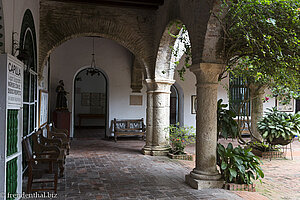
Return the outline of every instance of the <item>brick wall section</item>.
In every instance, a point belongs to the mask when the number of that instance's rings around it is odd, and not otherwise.
[[[43,71],[42,65],[53,49],[69,39],[82,36],[99,36],[114,40],[130,50],[141,63],[144,66],[147,78],[155,78],[155,69],[156,59],[162,36],[169,22],[175,19],[179,19],[187,26],[189,33],[192,46],[193,63],[199,63],[203,61],[202,55],[207,26],[210,15],[210,9],[214,6],[206,1],[192,0],[165,0],[164,5],[157,10],[147,10],[128,8],[119,8],[82,4],[57,2],[53,1],[41,0],[40,5],[40,33],[39,74]]]

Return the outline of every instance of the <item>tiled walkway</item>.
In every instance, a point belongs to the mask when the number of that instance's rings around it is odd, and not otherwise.
[[[138,140],[121,140],[117,143],[99,139],[95,140],[79,139],[73,140],[70,154],[67,159],[66,166],[65,177],[60,180],[59,187],[59,199],[80,199],[84,200],[93,199],[166,199],[174,200],[193,199],[242,199],[235,194],[222,189],[204,190],[198,191],[191,188],[184,183],[184,176],[191,171],[178,162],[165,157],[161,157],[143,156],[140,151],[145,142]]]
[[[231,199],[261,200],[268,199],[300,199],[300,143],[295,140],[293,144],[294,160],[290,160],[290,153],[287,154],[287,159],[280,159],[272,160],[264,159],[262,167],[265,174],[262,185],[257,181],[257,192],[232,192],[220,189],[196,191],[184,183],[184,176],[190,172],[194,166],[195,161],[181,161],[171,160],[166,157],[159,157],[145,156],[141,154],[141,149],[144,145],[144,141],[133,139],[127,140],[121,139],[116,143],[111,140],[92,139],[84,138],[73,139],[70,154],[67,158],[65,176],[59,180],[59,186],[58,199],[90,200],[99,199],[171,199]],[[186,149],[193,154],[194,151],[194,145]],[[221,143],[226,143],[229,141],[221,141]]]
[[[286,158],[281,158],[269,160],[270,159],[262,159],[262,168],[265,175],[265,178],[262,179],[262,185],[258,180],[256,183],[256,188],[257,192],[253,193],[247,192],[235,192],[246,200],[262,200],[264,199],[279,200],[283,199],[288,200],[300,200],[300,142],[295,139],[292,144],[293,154],[293,159],[292,161],[290,151],[286,154]],[[190,169],[194,168],[194,162],[188,161],[180,161],[184,165],[190,168]],[[236,147],[237,143],[230,140],[224,141],[219,141],[227,147],[227,143],[232,142]],[[194,145],[187,148],[187,152],[194,154]]]

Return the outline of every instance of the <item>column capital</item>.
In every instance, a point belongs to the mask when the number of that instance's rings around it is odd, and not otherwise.
[[[199,82],[204,83],[217,83],[219,74],[225,69],[225,64],[211,63],[197,63],[199,64],[194,64],[189,68],[191,72],[193,72],[196,76],[198,84]]]
[[[148,92],[163,93],[170,93],[170,88],[175,82],[175,80],[163,79],[146,79],[145,81],[147,86],[147,90]]]

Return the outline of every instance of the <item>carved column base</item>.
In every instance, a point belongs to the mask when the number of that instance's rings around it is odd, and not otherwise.
[[[148,147],[150,146],[144,146],[143,150],[142,148],[142,152],[144,155],[159,156],[165,156],[169,153],[170,149],[170,147],[168,146],[154,146]]]
[[[152,146],[152,148],[151,155],[154,156],[165,156],[169,153],[170,149],[170,146],[169,145],[166,145],[162,146]]]
[[[191,174],[189,174],[185,176],[185,182],[193,188],[198,190],[205,189],[218,188],[222,188],[224,184],[224,181],[220,179],[220,176],[218,175],[214,176],[204,175],[202,175],[207,177],[204,177],[209,179],[197,179]]]
[[[151,155],[151,150],[152,152],[151,146],[144,146],[142,150],[142,154],[147,155]]]

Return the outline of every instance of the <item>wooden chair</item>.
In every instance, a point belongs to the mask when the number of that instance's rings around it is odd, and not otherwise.
[[[59,155],[59,150],[55,147],[46,147],[49,148],[47,149],[52,151],[52,153],[50,154],[40,154],[38,155],[33,153],[30,143],[29,138],[27,138],[23,140],[23,146],[26,159],[26,160],[28,164],[28,176],[27,189],[27,193],[29,193],[37,191],[53,191],[57,194],[58,172],[58,167],[57,162]],[[32,186],[35,182],[41,184],[41,188],[37,188],[33,189]],[[53,183],[53,188],[49,187],[45,188],[42,186],[45,184],[51,184],[49,183]],[[44,178],[42,177],[46,175],[50,176],[50,178]],[[49,166],[51,166],[50,168],[49,170]]]
[[[50,139],[44,137],[40,128],[37,132],[32,135],[33,143],[33,149],[35,154],[38,155],[47,155],[53,153],[53,148],[48,148],[51,147],[55,147],[59,153],[57,160],[57,163],[58,161],[60,171],[59,176],[62,177],[64,172],[64,167],[66,155],[66,151],[68,150],[62,148],[62,141],[59,139],[58,138]]]
[[[59,129],[55,128],[54,123],[51,123],[46,125],[47,133],[47,137],[50,138],[58,138],[62,140],[62,144],[63,148],[67,149],[67,155],[69,155],[70,145],[70,138],[67,129]]]

